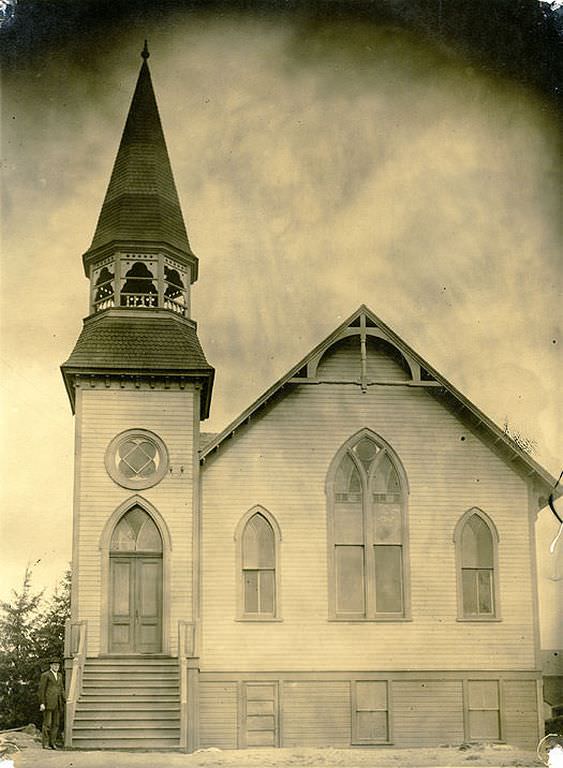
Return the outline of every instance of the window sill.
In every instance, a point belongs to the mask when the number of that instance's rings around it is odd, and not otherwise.
[[[236,622],[243,623],[282,623],[284,619],[270,616],[242,616],[235,619]]]
[[[480,623],[498,623],[502,621],[501,617],[491,616],[471,616],[469,617],[457,617],[456,621],[462,623],[473,623],[471,622]]]
[[[385,617],[387,616],[375,617],[359,618],[339,616],[333,616],[328,618],[328,622],[361,624],[372,623],[406,623],[414,621],[411,617]]]
[[[389,740],[380,740],[378,741],[374,740],[372,741],[352,741],[351,744],[352,747],[356,747],[363,748],[361,747],[382,746],[393,746],[394,742]]]

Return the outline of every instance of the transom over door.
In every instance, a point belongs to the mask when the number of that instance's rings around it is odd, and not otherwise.
[[[110,593],[109,650],[113,653],[159,653],[162,649],[162,542],[159,531],[150,516],[141,508],[137,506],[127,512],[120,520],[113,533],[110,549]]]

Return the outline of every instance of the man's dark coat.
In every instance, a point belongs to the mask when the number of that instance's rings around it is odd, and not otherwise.
[[[38,693],[39,699],[39,703],[44,705],[46,710],[62,709],[64,705],[65,697],[61,672],[56,675],[56,679],[53,671],[49,670],[41,674]]]

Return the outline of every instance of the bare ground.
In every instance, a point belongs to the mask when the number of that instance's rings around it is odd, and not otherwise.
[[[176,753],[42,750],[37,736],[20,732],[3,733],[4,745],[0,744],[0,754],[5,753],[0,760],[0,768],[95,768],[332,768],[466,768],[470,766],[485,766],[489,768],[502,768],[513,767],[530,768],[542,765],[533,752],[520,750],[506,745],[468,745],[413,749],[374,748],[370,749],[298,748],[230,750],[204,749],[190,755]]]

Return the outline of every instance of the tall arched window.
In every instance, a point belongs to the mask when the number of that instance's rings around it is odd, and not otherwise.
[[[345,445],[337,455],[329,473],[328,493],[329,497],[329,557],[332,589],[331,602],[332,618],[353,619],[401,618],[406,616],[407,591],[405,573],[407,561],[406,550],[406,480],[400,464],[389,446],[366,429]]]
[[[456,528],[454,539],[456,547],[458,578],[458,619],[483,619],[498,618],[498,576],[497,553],[498,534],[491,520],[480,509],[471,509],[463,515]]]
[[[254,619],[272,619],[279,618],[279,583],[278,551],[279,531],[276,523],[266,510],[260,507],[252,510],[243,518],[237,530],[239,572],[241,586],[239,590],[239,618]]]

